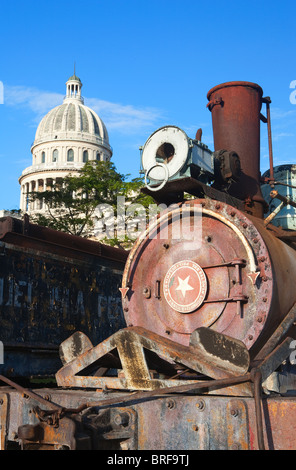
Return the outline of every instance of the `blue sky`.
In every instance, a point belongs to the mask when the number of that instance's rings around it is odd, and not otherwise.
[[[1,29],[0,80],[4,87],[4,103],[0,105],[0,209],[15,209],[19,207],[19,177],[23,169],[31,165],[30,149],[39,120],[52,108],[61,103],[65,94],[65,82],[73,72],[73,65],[76,61],[76,72],[83,82],[82,93],[85,99],[85,104],[95,109],[107,126],[114,162],[119,172],[139,176],[140,159],[139,148],[156,129],[167,124],[178,125],[194,138],[197,129],[202,126],[204,143],[213,148],[211,113],[206,109],[207,93],[213,86],[228,81],[240,80],[258,83],[263,89],[264,95],[272,98],[271,111],[274,158],[275,165],[296,162],[296,105],[290,99],[291,92],[290,83],[296,79],[295,2],[240,1],[154,0],[91,0],[66,2],[62,0],[40,1],[33,0],[9,2],[2,0],[0,7]],[[264,172],[268,167],[267,125],[261,124],[261,168]]]

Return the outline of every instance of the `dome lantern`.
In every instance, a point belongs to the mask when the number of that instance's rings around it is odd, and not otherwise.
[[[34,141],[31,150],[33,154],[36,146],[45,142],[72,140],[96,144],[104,147],[109,151],[111,157],[112,151],[109,142],[108,132],[104,123],[92,108],[91,109],[84,104],[84,100],[81,95],[82,83],[79,77],[77,77],[74,70],[74,74],[66,81],[66,94],[62,104],[55,107],[46,114],[40,122],[37,128]]]
[[[82,82],[81,82],[80,78],[77,77],[74,70],[74,75],[71,76],[66,83],[66,95],[64,101],[75,99],[80,101],[84,104],[84,101],[81,95]]]

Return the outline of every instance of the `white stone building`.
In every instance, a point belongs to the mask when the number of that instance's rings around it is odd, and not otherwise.
[[[21,187],[20,210],[30,215],[45,210],[41,201],[30,201],[28,195],[31,191],[42,191],[52,188],[55,183],[69,174],[77,174],[77,170],[81,169],[86,161],[94,160],[109,161],[112,155],[112,149],[109,144],[109,139],[106,127],[97,114],[91,109],[85,105],[81,93],[82,84],[79,78],[74,74],[66,83],[66,95],[62,104],[49,111],[42,119],[37,129],[34,142],[31,148],[32,158],[32,165],[24,170],[19,178],[19,182]]]

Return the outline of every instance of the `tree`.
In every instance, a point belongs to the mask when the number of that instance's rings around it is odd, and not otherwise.
[[[137,225],[137,215],[136,204],[143,218],[143,208],[148,208],[149,204],[153,204],[153,199],[140,191],[143,184],[141,177],[126,181],[129,176],[118,173],[113,163],[93,161],[86,163],[77,175],[70,175],[53,185],[49,190],[38,192],[31,192],[31,200],[38,200],[45,204],[46,211],[37,214],[31,218],[35,223],[72,234],[82,236],[87,236],[96,229],[105,234],[105,242],[114,245],[124,245],[132,238],[126,234],[126,226],[130,223],[131,213],[133,217],[133,223]],[[123,211],[122,202],[126,207],[132,204],[135,210],[129,211],[130,217]],[[118,233],[118,220],[122,229],[124,226],[123,235]],[[110,237],[110,227],[115,228]],[[117,220],[117,225],[113,222]]]

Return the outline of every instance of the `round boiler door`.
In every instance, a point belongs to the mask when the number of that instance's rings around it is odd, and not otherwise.
[[[269,298],[267,294],[271,287],[271,281],[263,282],[255,282],[259,275],[257,255],[265,259],[265,273],[267,268],[268,253],[258,231],[245,214],[225,204],[209,200],[196,200],[191,204],[184,204],[179,207],[184,209],[181,218],[177,208],[163,213],[153,227],[139,238],[130,253],[123,276],[123,308],[127,326],[138,326],[182,344],[188,345],[191,333],[201,327],[212,328],[219,332],[243,341],[250,348],[264,327],[265,315],[261,307],[269,308]],[[201,213],[199,224],[195,225],[193,217],[200,207]],[[194,239],[190,240],[189,233],[194,233]],[[182,218],[182,231],[178,225]],[[251,245],[250,240],[258,241]],[[168,217],[165,224],[166,213]]]

